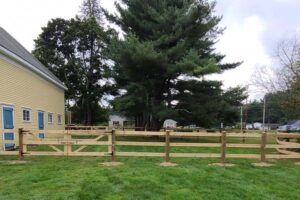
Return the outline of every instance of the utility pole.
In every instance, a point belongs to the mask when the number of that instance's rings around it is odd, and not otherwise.
[[[264,98],[263,114],[263,130],[265,130],[265,121],[266,107],[266,95]]]
[[[241,134],[243,131],[243,106],[241,106],[241,115],[240,113],[241,117],[241,128],[240,126],[241,130]]]
[[[248,99],[246,99],[245,110],[245,118],[244,119],[245,123],[245,127],[246,129],[248,118]]]

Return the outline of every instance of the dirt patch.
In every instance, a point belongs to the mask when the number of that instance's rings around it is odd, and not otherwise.
[[[124,164],[120,162],[105,162],[103,163],[99,163],[102,165],[107,167],[111,167],[120,166]]]
[[[9,161],[0,161],[0,163],[6,164],[9,165],[20,165],[27,164],[31,161],[19,160],[9,160],[11,161],[7,160]]]
[[[214,166],[227,167],[234,167],[235,165],[236,164],[228,163],[211,163],[213,164],[209,164],[209,166]]]
[[[173,167],[178,165],[175,163],[168,162],[165,162],[158,164],[163,167]]]
[[[262,162],[258,163],[252,163],[252,166],[259,167],[268,167],[273,166],[273,164]]]
[[[294,164],[300,166],[300,162],[297,162]]]

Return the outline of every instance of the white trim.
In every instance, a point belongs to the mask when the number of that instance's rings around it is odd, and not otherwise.
[[[31,107],[21,106],[22,109],[26,109],[31,110],[33,109]]]
[[[21,107],[22,109],[21,108],[22,111],[21,115],[22,113],[22,122],[25,123],[32,123],[32,109],[31,108]],[[29,111],[29,121],[24,120],[24,113],[23,112],[25,111]]]
[[[14,107],[15,105],[16,104],[8,103],[1,102],[0,105],[10,107]]]
[[[0,47],[0,52],[1,52],[5,55],[15,60],[21,64],[25,66],[36,73],[45,78],[49,81],[53,83],[61,88],[65,90],[67,90],[67,87],[55,80],[51,77],[46,74],[31,64],[15,54],[11,52],[5,48],[1,46]]]

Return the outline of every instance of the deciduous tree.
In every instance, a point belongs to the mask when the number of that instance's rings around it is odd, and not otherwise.
[[[35,41],[35,47],[33,54],[58,77],[63,81],[68,88],[66,92],[66,100],[75,102],[76,105],[81,112],[81,122],[87,125],[92,124],[93,110],[98,108],[100,99],[108,92],[111,85],[110,81],[105,81],[109,76],[109,67],[107,63],[107,56],[106,52],[108,44],[113,34],[111,30],[106,30],[98,24],[95,18],[79,19],[78,17],[70,20],[60,19],[54,19],[49,22],[47,26],[42,29],[42,32]]]

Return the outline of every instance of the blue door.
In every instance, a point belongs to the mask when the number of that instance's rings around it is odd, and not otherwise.
[[[44,130],[44,112],[38,112],[38,129],[40,130]],[[40,132],[38,135],[38,138],[43,139],[44,139],[44,133]]]
[[[3,115],[4,129],[12,129],[14,128],[13,115],[13,108],[7,107],[3,107]]]
[[[3,107],[3,126],[6,131],[12,129],[14,129],[14,125],[13,112],[14,111],[13,108],[9,107]],[[14,140],[14,133],[12,132],[4,132],[3,138],[5,139],[3,140]],[[5,146],[5,150],[15,149],[15,144],[5,143],[4,148]]]
[[[38,115],[38,126],[39,130],[44,130],[44,112],[39,112]]]

